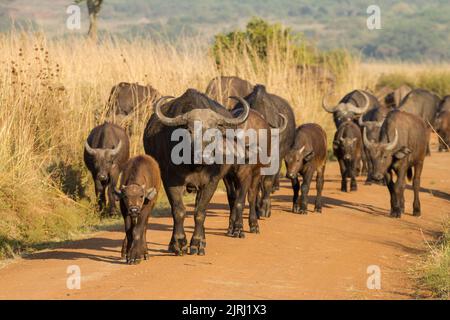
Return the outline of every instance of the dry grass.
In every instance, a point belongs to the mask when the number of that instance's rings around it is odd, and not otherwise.
[[[82,40],[50,41],[41,34],[30,35],[15,33],[0,35],[0,244],[0,255],[13,251],[25,245],[56,239],[65,239],[84,226],[98,223],[98,217],[93,212],[93,197],[92,186],[82,161],[83,142],[94,125],[104,122],[105,104],[112,86],[121,81],[149,83],[164,94],[179,96],[188,88],[205,89],[209,80],[218,75],[214,59],[208,55],[204,45],[195,41],[181,43],[176,47],[164,44],[138,40],[128,42],[111,40],[98,45]],[[294,108],[298,123],[317,122],[323,126],[332,138],[333,126],[331,119],[320,107],[325,88],[310,79],[300,79],[288,56],[282,58],[273,47],[265,63],[231,55],[224,59],[222,74],[236,75],[255,83],[264,83],[269,91],[285,97]],[[389,66],[364,65],[354,60],[347,73],[340,75],[335,94],[336,101],[347,92],[356,88],[367,88],[374,89],[381,74],[394,69]],[[132,155],[143,152],[141,139],[146,119],[136,119],[132,133]],[[398,72],[410,72],[411,68],[402,65]]]

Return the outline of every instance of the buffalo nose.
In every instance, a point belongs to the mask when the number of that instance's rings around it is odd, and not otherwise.
[[[107,179],[107,175],[103,174],[99,174],[98,177],[100,181],[106,181]]]
[[[346,160],[350,160],[351,158],[351,156],[347,154],[344,156],[345,161]]]
[[[131,215],[132,214],[137,214],[139,211],[139,209],[135,207],[134,207],[130,208]]]

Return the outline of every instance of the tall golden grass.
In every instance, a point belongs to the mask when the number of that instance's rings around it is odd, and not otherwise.
[[[188,88],[195,88],[204,91],[210,79],[219,75],[214,58],[209,55],[207,45],[194,41],[183,41],[176,46],[145,40],[122,41],[114,39],[97,44],[81,39],[49,40],[42,34],[13,33],[0,35],[0,250],[7,254],[24,245],[55,239],[64,239],[84,226],[99,222],[92,205],[93,199],[92,184],[82,162],[83,144],[90,130],[105,119],[105,105],[112,86],[120,81],[137,82],[154,86],[163,94],[178,96]],[[324,126],[331,140],[333,132],[331,117],[321,109],[321,101],[326,89],[313,78],[300,78],[289,54],[280,54],[275,46],[269,50],[266,62],[245,55],[229,54],[223,57],[220,72],[224,75],[236,75],[252,82],[266,84],[268,91],[287,98],[294,108],[298,124],[306,122],[316,122]],[[374,90],[380,75],[390,72],[392,66],[365,65],[355,59],[346,73],[339,75],[334,97],[336,101],[347,92],[357,88]],[[142,134],[147,119],[134,119],[131,154],[143,153]],[[396,66],[395,72],[411,71],[410,67]],[[146,118],[152,113],[149,108]]]

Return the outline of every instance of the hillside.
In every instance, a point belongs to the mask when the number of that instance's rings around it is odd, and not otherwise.
[[[227,1],[207,0],[186,1],[180,0],[105,0],[100,16],[100,30],[129,38],[142,35],[174,40],[181,36],[197,36],[210,39],[214,34],[243,27],[250,17],[259,16],[272,21],[278,21],[298,31],[302,31],[321,48],[327,49],[343,47],[362,53],[366,57],[380,59],[424,61],[422,60],[450,61],[450,4],[445,0],[424,0],[400,1],[381,0],[377,2],[381,9],[382,30],[369,31],[366,26],[367,8],[373,2],[362,0],[342,1],[322,0],[318,1],[266,0]],[[52,35],[66,35],[73,32],[65,29],[66,7],[74,1],[68,0],[3,0],[0,4],[0,30],[5,31],[12,27],[8,17],[13,17],[16,25],[39,26]],[[88,23],[85,5],[82,5],[82,29],[74,33],[84,33],[87,29]]]

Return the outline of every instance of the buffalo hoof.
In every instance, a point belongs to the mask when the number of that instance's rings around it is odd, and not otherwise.
[[[133,259],[127,259],[127,264],[130,265],[135,265],[140,264],[141,260],[142,259],[135,258]]]
[[[260,233],[259,226],[257,225],[253,226],[250,226],[250,233],[260,234],[258,233]]]
[[[301,209],[300,205],[298,204],[294,204],[293,207],[292,212],[295,213],[300,213]]]
[[[168,251],[174,253],[175,255],[182,256],[187,253],[187,249],[186,240],[185,238],[184,241],[179,241],[178,243],[172,242],[169,244]],[[179,242],[183,242],[181,246]]]
[[[197,255],[204,256],[205,254],[205,249],[197,246],[191,246],[190,249],[189,254],[192,255]]]
[[[347,187],[341,187],[341,192],[347,192]]]
[[[372,185],[372,180],[366,180],[364,184],[367,185]]]
[[[401,216],[401,211],[398,207],[398,209],[395,209],[391,210],[390,217],[395,218],[400,218]]]
[[[414,209],[413,212],[413,216],[418,217],[422,216],[421,215],[421,213],[420,209]]]
[[[305,215],[308,214],[307,209],[301,209],[299,212],[299,214]]]
[[[351,186],[350,191],[357,191],[357,186]]]
[[[318,207],[317,207],[313,210],[317,213],[322,213],[322,208]]]
[[[148,260],[149,258],[149,257],[148,253],[145,253],[143,257],[145,259],[143,260]]]
[[[233,233],[233,237],[236,238],[245,238],[245,234],[242,228],[238,229],[235,229]]]

